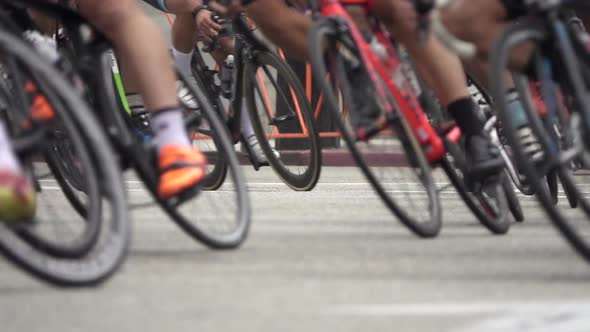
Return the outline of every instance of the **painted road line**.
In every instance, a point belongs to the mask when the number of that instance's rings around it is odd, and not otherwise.
[[[487,314],[507,314],[511,313],[523,315],[538,314],[545,314],[559,311],[564,312],[584,313],[590,320],[590,300],[566,302],[558,301],[536,302],[488,302],[456,303],[452,302],[446,303],[390,304],[371,304],[349,305],[339,305],[328,308],[324,311],[326,314],[369,317],[384,317],[437,316],[469,316]]]

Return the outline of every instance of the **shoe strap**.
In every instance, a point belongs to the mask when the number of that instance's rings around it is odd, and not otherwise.
[[[160,172],[159,172],[161,175],[169,171],[186,168],[199,168],[203,167],[203,164],[196,163],[192,162],[184,162],[180,161],[172,164],[160,170]]]

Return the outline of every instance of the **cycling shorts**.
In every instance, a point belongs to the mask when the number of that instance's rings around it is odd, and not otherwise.
[[[372,8],[377,1],[378,0],[340,0],[340,3],[344,5],[354,5],[363,6],[366,10],[367,12],[371,11]]]
[[[527,11],[527,8],[524,2],[524,0],[500,0],[503,5],[505,8],[507,15],[508,18],[513,19],[526,15]]]
[[[527,15],[527,8],[525,4],[525,0],[500,0],[502,3],[507,13],[508,18],[513,19],[521,17]],[[580,13],[590,13],[590,1],[586,0],[580,0],[571,2],[564,7],[576,11]]]
[[[166,12],[170,12],[166,6],[165,1],[166,0],[142,0],[146,3],[159,10]]]

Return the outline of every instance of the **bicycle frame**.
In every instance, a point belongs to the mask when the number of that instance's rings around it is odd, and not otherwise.
[[[338,0],[319,0],[311,2],[314,14],[322,17],[335,18],[346,25],[354,42],[358,48],[361,59],[365,64],[370,77],[375,83],[379,97],[384,101],[383,106],[388,116],[396,116],[398,112],[407,120],[423,149],[427,160],[431,163],[435,163],[441,160],[447,153],[443,140],[436,132],[411,89],[402,89],[398,88],[392,78],[392,74],[401,64],[400,60],[393,52],[391,57],[386,64],[375,55],[348,13]],[[451,142],[457,142],[460,137],[460,130],[456,126],[446,134],[446,139]],[[357,134],[358,138],[362,140],[370,138],[371,134],[360,130]],[[387,92],[392,94],[400,110],[387,101]],[[379,126],[378,131],[386,129],[387,120],[384,125]],[[386,87],[389,91],[385,91],[383,86],[377,82],[384,81]],[[388,41],[381,37],[380,42]]]
[[[131,115],[131,111],[127,100],[122,78],[118,62],[115,55],[114,50],[108,50],[111,67],[111,71],[113,76],[114,82],[115,87],[119,98],[118,98],[124,111],[129,115]]]
[[[248,116],[248,114],[242,114],[244,95],[241,83],[244,79],[244,74],[254,74],[259,83],[260,89],[259,93],[264,105],[266,111],[270,113],[271,108],[271,99],[266,89],[263,76],[260,71],[253,73],[244,73],[243,67],[243,63],[248,60],[253,52],[259,51],[270,51],[268,47],[251,33],[252,27],[249,21],[243,16],[238,16],[232,23],[235,41],[234,55],[235,73],[235,78],[229,112],[226,110],[218,110],[221,112],[227,112],[222,115],[227,119],[227,124],[233,139],[236,143],[240,138],[241,131],[240,124],[240,120],[241,116]],[[308,129],[303,120],[300,108],[291,88],[290,92],[297,118],[302,129],[302,133],[280,133],[276,131],[269,135],[271,139],[289,139],[306,138],[309,134]],[[204,70],[208,70],[208,67],[200,54],[197,58],[197,69]],[[279,54],[284,60],[284,56],[279,49]],[[269,114],[270,119],[274,117],[274,114]]]

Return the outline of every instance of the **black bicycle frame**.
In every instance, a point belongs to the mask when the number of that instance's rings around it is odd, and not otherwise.
[[[235,43],[233,55],[234,55],[234,69],[235,75],[231,93],[232,99],[230,103],[230,112],[226,115],[226,110],[222,109],[218,110],[220,116],[226,120],[226,124],[234,143],[239,142],[241,135],[241,122],[240,120],[242,116],[249,116],[242,114],[244,94],[242,86],[245,74],[243,64],[248,61],[252,56],[254,51],[270,51],[268,46],[253,34],[246,17],[242,14],[233,19],[231,22]],[[210,77],[211,81],[202,83],[210,85],[204,87],[212,97],[218,93],[213,86],[212,77]],[[207,70],[208,68],[201,56],[198,70]],[[207,48],[205,52],[212,51]],[[213,44],[217,43],[216,39]]]

